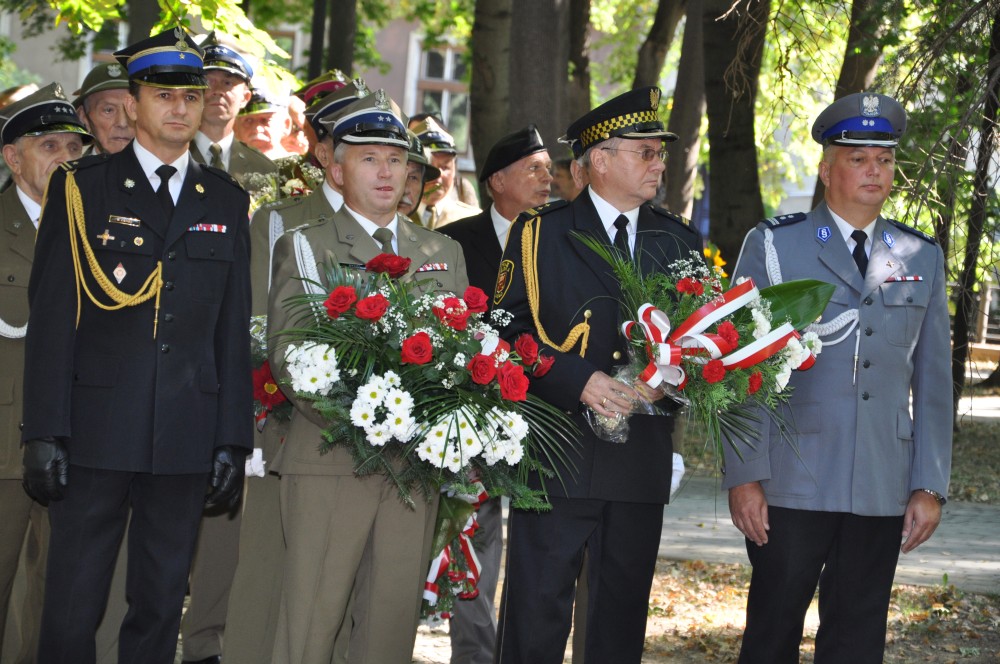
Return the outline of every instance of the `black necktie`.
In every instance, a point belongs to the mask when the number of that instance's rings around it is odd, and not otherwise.
[[[629,248],[628,237],[628,218],[624,215],[619,215],[613,224],[617,230],[613,241],[615,247],[626,258],[631,259],[631,252]]]
[[[168,165],[162,165],[154,171],[160,178],[160,183],[156,191],[157,196],[165,213],[168,218],[172,217],[172,213],[174,208],[174,203],[169,190],[169,180],[175,174],[177,169]]]
[[[867,234],[861,230],[856,230],[851,233],[851,238],[857,243],[852,253],[853,257],[863,278],[866,274],[866,271],[869,260],[865,250],[865,244],[867,240]]]
[[[392,243],[393,236],[393,232],[387,228],[379,228],[373,233],[373,237],[380,246],[382,253],[389,254],[395,254]]]

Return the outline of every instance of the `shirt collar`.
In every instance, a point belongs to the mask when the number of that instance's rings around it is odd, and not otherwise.
[[[210,146],[217,141],[212,140],[199,130],[194,137],[194,142],[200,153],[208,164],[211,160],[211,155]],[[235,137],[235,133],[230,131],[224,138],[217,142],[221,148],[221,158],[224,165],[228,168],[230,160],[231,150]]]
[[[495,204],[491,204],[490,211],[490,215],[494,231],[497,237],[501,250],[505,247],[510,229],[512,225],[512,220],[508,220],[501,215],[496,209]]]
[[[593,202],[603,226],[609,237],[614,238],[616,231],[614,224],[619,215],[624,215],[628,220],[628,231],[630,238],[634,237],[637,231],[637,220],[639,212],[639,207],[623,212],[620,211],[594,191],[593,188],[587,187]]]
[[[373,236],[376,230],[382,227],[353,210],[348,206],[344,205],[343,208],[352,215],[356,221],[360,224],[366,233],[371,237],[373,242],[375,242]],[[389,229],[393,234],[393,245],[398,255],[398,216],[394,215],[392,221],[384,227]]]
[[[322,191],[331,207],[335,212],[339,211],[344,203],[343,195],[335,190],[324,180],[322,187]]]
[[[139,143],[138,138],[132,142],[136,157],[147,179],[155,191],[159,187],[160,178],[155,172],[158,167],[164,164],[161,160]],[[175,168],[176,172],[171,179],[171,183],[182,183],[188,167],[190,156],[188,151],[184,151],[178,159],[168,164]],[[170,188],[176,202],[175,186],[179,192],[179,184],[175,185],[172,184]]]
[[[854,231],[859,230],[837,214],[831,208],[830,213],[849,250],[853,250],[856,243],[851,235]],[[877,219],[877,217],[862,229],[868,237],[866,244],[866,252],[870,252],[871,247],[874,239],[874,231]]]
[[[23,192],[19,186],[15,185],[15,188],[19,199],[29,218],[37,230],[41,211],[41,205],[33,200],[30,196]]]

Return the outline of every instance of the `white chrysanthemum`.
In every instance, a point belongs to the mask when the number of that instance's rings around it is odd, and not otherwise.
[[[505,447],[502,440],[493,437],[492,439],[484,441],[483,449],[481,455],[486,462],[488,466],[492,466],[505,457]]]
[[[383,404],[391,414],[408,415],[412,410],[414,403],[412,396],[406,391],[396,388],[390,388],[386,394]]]
[[[374,376],[366,383],[358,388],[358,398],[366,401],[374,407],[382,405],[387,394],[387,390],[383,380],[379,376]]]
[[[419,458],[437,467],[442,467],[445,455],[445,451],[448,446],[449,440],[449,428],[447,423],[438,423],[432,427],[426,434],[423,441],[417,448],[417,454]]]
[[[504,446],[504,461],[510,465],[514,465],[520,462],[523,457],[524,451],[524,446],[518,441],[512,440],[508,440]]]
[[[384,381],[386,386],[390,388],[398,388],[402,385],[402,381],[399,375],[392,371],[386,371],[382,378]]]
[[[808,352],[802,345],[797,338],[792,337],[788,341],[783,351],[786,363],[793,368],[797,368],[808,356]]]
[[[792,368],[788,363],[783,363],[776,377],[775,393],[781,393],[787,385],[791,376]]]
[[[464,411],[456,417],[456,432],[457,446],[464,458],[466,463],[481,452],[483,448],[480,438],[482,434]]]
[[[454,445],[448,445],[444,452],[443,461],[443,467],[447,469],[453,473],[457,473],[466,465],[463,461],[463,457],[461,451]]]
[[[366,399],[362,398],[356,398],[352,404],[350,412],[351,423],[357,427],[364,428],[366,431],[377,423],[377,417],[374,405]]]
[[[759,339],[768,334],[771,330],[771,321],[765,312],[756,308],[751,308],[751,312],[754,325],[753,335],[755,339]]]
[[[392,438],[389,425],[383,422],[376,425],[366,430],[366,437],[369,443],[375,446],[383,446]]]
[[[395,413],[389,412],[386,422],[393,437],[402,442],[408,442],[416,433],[418,429],[415,419],[407,413]]]
[[[814,332],[807,332],[803,334],[801,341],[803,345],[810,349],[813,355],[818,356],[822,351],[823,343],[819,336]]]
[[[515,441],[521,441],[527,436],[529,429],[528,424],[520,414],[515,411],[501,411],[501,422],[503,429],[505,435]]]

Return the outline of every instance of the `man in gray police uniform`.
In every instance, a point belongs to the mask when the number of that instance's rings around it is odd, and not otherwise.
[[[882,662],[890,590],[900,547],[907,554],[931,536],[939,522],[949,480],[952,432],[952,409],[949,366],[949,330],[943,252],[929,236],[879,214],[892,187],[896,146],[906,127],[906,112],[893,98],[873,93],[857,93],[838,100],[821,113],[812,128],[813,139],[825,146],[819,174],[826,187],[825,201],[810,213],[765,220],[747,235],[733,278],[751,277],[760,285],[811,277],[837,286],[816,331],[827,342],[815,368],[791,376],[791,400],[779,410],[789,427],[784,432],[764,413],[756,445],[739,445],[741,457],[726,445],[725,482],[734,523],[745,535],[753,570],[740,663],[797,663],[805,613],[819,582],[820,625],[816,641],[816,661],[861,663]]]

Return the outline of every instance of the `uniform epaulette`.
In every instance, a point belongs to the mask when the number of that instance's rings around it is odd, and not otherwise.
[[[294,196],[292,197],[281,198],[267,203],[261,206],[258,210],[274,211],[272,210],[280,209],[284,210],[300,204],[306,196]]]
[[[534,208],[530,208],[520,215],[526,218],[532,218],[549,213],[569,205],[569,201],[558,199]]]
[[[84,169],[107,161],[108,155],[101,152],[101,154],[87,155],[75,160],[67,161],[60,164],[61,168],[68,172]]]
[[[656,205],[650,205],[649,207],[652,211],[660,216],[664,217],[681,226],[693,234],[697,234],[697,231],[691,225],[689,220],[666,209]]]
[[[893,219],[886,219],[889,223],[903,231],[907,232],[920,238],[932,244],[937,244],[936,238],[915,228]]]
[[[793,213],[765,219],[762,223],[767,224],[769,227],[774,228],[793,225],[806,219],[807,217],[806,213],[800,213]]]
[[[204,172],[212,174],[229,183],[237,187],[242,188],[238,181],[225,171],[208,165],[200,164],[201,168]]]

